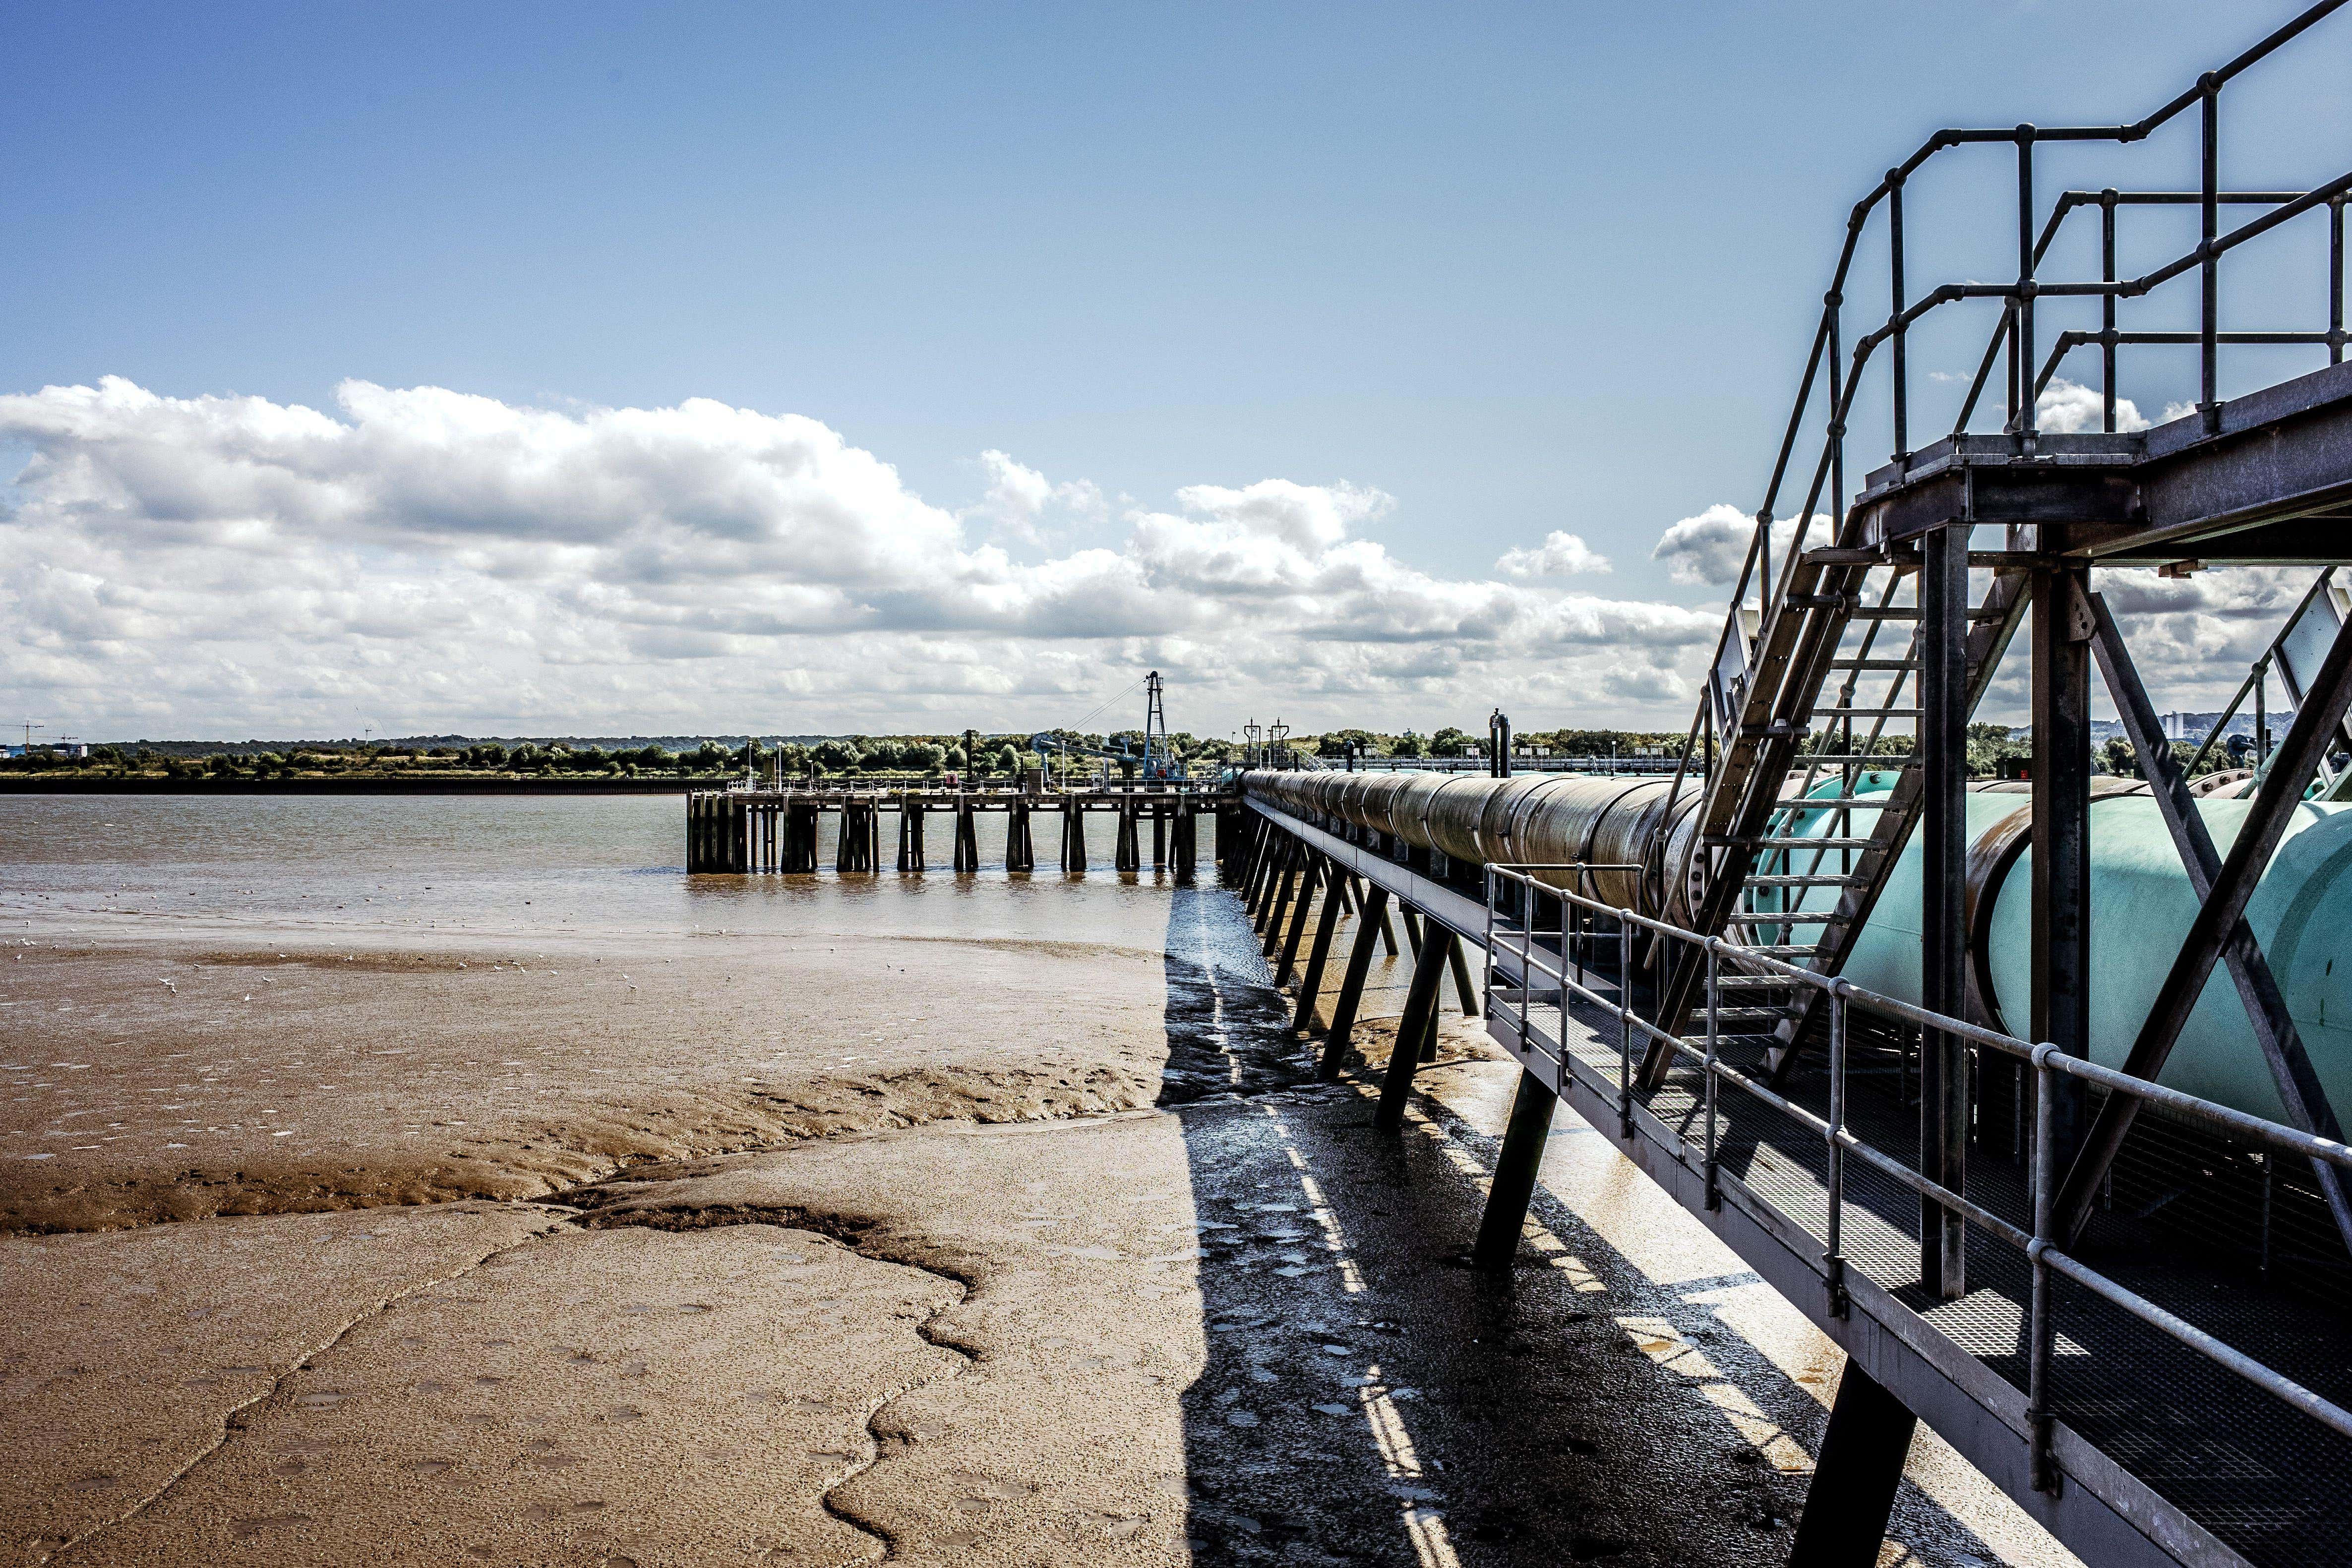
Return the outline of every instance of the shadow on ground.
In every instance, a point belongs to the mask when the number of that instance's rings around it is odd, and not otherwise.
[[[1507,1279],[1465,1268],[1493,1142],[1428,1099],[1419,1099],[1402,1135],[1371,1127],[1370,1072],[1320,1086],[1236,899],[1226,889],[1178,889],[1167,934],[1167,1106],[1183,1117],[1199,1240],[1207,1363],[1182,1402],[1192,1551],[1199,1563],[1754,1564],[1784,1559],[1824,1416],[1819,1403],[1718,1321],[1704,1296],[1754,1284],[1753,1275],[1663,1286],[1645,1278],[1549,1194],[1538,1194],[1534,1237]],[[1996,1554],[1907,1485],[1896,1532],[1916,1543],[1904,1563],[1993,1563]],[[1508,1074],[1496,1062],[1462,1059],[1472,1037],[1457,1027],[1443,1064],[1423,1073]],[[1374,1026],[1362,1037],[1377,1048],[1390,1032]]]

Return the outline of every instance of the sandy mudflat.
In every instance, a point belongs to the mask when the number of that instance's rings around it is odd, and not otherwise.
[[[224,1214],[261,1214],[476,1196],[533,1198],[641,1161],[948,1118],[1036,1119],[1149,1106],[1160,1090],[1162,957],[1119,944],[832,935],[509,939],[452,935],[394,943],[368,933],[323,946],[312,931],[230,942],[209,931],[200,942],[56,935],[5,962],[9,1022],[39,1020],[0,1047],[0,1227],[77,1231]]]
[[[1230,894],[1125,879],[829,879],[687,889],[650,871],[493,888],[451,917],[440,889],[375,865],[358,881],[305,869],[255,895],[225,876],[114,893],[115,868],[26,891],[0,883],[16,955],[0,961],[0,1563],[704,1564],[1226,1563],[1744,1564],[1784,1556],[1837,1368],[1833,1349],[1565,1116],[1518,1270],[1500,1283],[1460,1268],[1513,1072],[1455,1016],[1401,1139],[1368,1124],[1403,975],[1381,963],[1351,1079],[1322,1086]],[[1906,1563],[2068,1561],[1945,1451],[1923,1443],[1896,1516]]]

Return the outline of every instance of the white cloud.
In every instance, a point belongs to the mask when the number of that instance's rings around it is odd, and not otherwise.
[[[1050,510],[1075,521],[1100,521],[1108,510],[1101,489],[1090,480],[1051,482],[1042,472],[1021,463],[1001,450],[992,449],[982,452],[978,462],[988,482],[982,500],[965,514],[993,523],[1003,535],[1028,544],[1043,543],[1047,536],[1041,524]]]
[[[2101,430],[2104,425],[2104,395],[2100,391],[2054,376],[2036,400],[2036,418],[2038,429],[2056,435]],[[2116,402],[2116,430],[2122,434],[2148,428],[2150,424],[2131,399],[2119,397]]]
[[[1292,721],[1428,722],[1519,693],[1561,692],[1559,722],[1634,715],[1675,689],[1718,626],[1717,612],[1571,593],[1527,578],[1449,578],[1404,563],[1366,532],[1397,504],[1371,487],[1276,480],[1181,488],[1171,508],[1112,510],[1091,483],[1055,479],[998,450],[978,458],[984,493],[962,512],[926,501],[886,462],[817,421],[692,399],[669,408],[541,410],[438,389],[344,384],[331,412],[234,395],[174,399],[114,379],[0,398],[0,443],[31,453],[0,516],[0,699],[93,736],[354,732],[358,730],[811,728],[1052,723],[1090,706],[1111,671],[1157,664],[1175,683],[1178,723],[1214,731],[1289,702]],[[1102,543],[1017,561],[992,539],[1039,543],[1046,519],[1093,519],[1110,531]],[[1604,567],[1573,535],[1555,534],[1526,558],[1553,571]]]
[[[1664,531],[1653,552],[1653,559],[1667,563],[1671,580],[1692,584],[1728,585],[1738,579],[1756,532],[1755,517],[1727,503],[1715,503],[1696,515],[1680,520]],[[1772,524],[1771,536],[1776,576],[1797,535],[1796,519],[1780,519]],[[1832,519],[1816,513],[1806,539],[1809,548],[1828,544]]]
[[[1611,572],[1612,568],[1608,558],[1591,550],[1580,535],[1553,530],[1537,548],[1514,547],[1496,561],[1496,570],[1507,576],[1518,578]]]

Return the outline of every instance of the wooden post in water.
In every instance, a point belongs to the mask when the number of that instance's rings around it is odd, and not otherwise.
[[[1131,796],[1124,796],[1117,803],[1114,868],[1121,872],[1139,871],[1139,853],[1138,813],[1137,804]]]
[[[1063,805],[1062,868],[1066,873],[1083,873],[1087,868],[1084,813],[1082,802],[1076,795],[1065,795]]]
[[[1179,885],[1191,884],[1195,879],[1197,864],[1197,836],[1198,815],[1190,797],[1181,798],[1176,805],[1173,846],[1175,876]]]
[[[924,805],[910,796],[902,795],[900,805],[898,843],[897,868],[900,873],[919,872],[925,868],[923,839]]]
[[[819,809],[815,802],[796,800],[791,804],[786,816],[783,870],[790,873],[809,874],[817,871]]]
[[[1034,872],[1034,857],[1030,805],[1025,796],[1016,796],[1008,805],[1006,866],[1008,872]]]
[[[958,873],[975,873],[980,869],[976,834],[976,812],[974,804],[969,795],[960,794],[956,809],[954,861]]]
[[[1152,830],[1152,865],[1155,871],[1166,869],[1168,860],[1169,806],[1164,799],[1153,801],[1151,810]]]

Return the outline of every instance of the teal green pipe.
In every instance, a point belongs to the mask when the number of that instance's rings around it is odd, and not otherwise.
[[[2352,1115],[2352,805],[2307,801],[2299,805],[2247,909],[2248,923],[2268,959],[2317,1075],[2338,1115]],[[2094,801],[2090,812],[2091,1053],[2102,1064],[2120,1068],[2189,927],[2198,904],[2153,798],[2129,794]],[[2167,1086],[2267,1118],[2283,1119],[2284,1110],[2227,970],[2218,963],[2158,1080]],[[1843,971],[1858,986],[1916,1003],[1920,994],[1921,843],[1915,833]],[[2028,847],[2000,884],[1984,930],[1993,1003],[2012,1033],[2023,1035],[2030,1016],[2032,966],[2032,850]],[[2252,803],[2208,797],[2197,803],[2219,852],[2225,858]],[[2029,803],[2025,795],[1971,792],[1967,800],[1971,842]],[[1830,813],[1810,814],[1795,829],[1813,837],[1830,834]],[[1807,908],[1834,903],[1834,889],[1808,889]]]

